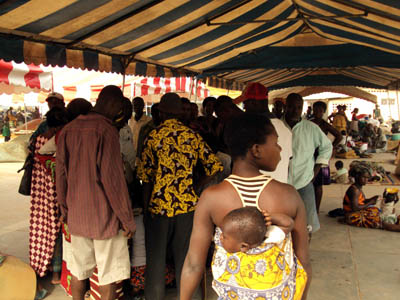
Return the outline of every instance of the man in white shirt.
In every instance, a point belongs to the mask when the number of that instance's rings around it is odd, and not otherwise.
[[[299,193],[305,205],[307,216],[308,227],[310,232],[316,232],[320,227],[319,221],[316,208],[313,181],[322,166],[328,165],[332,152],[332,143],[316,124],[310,121],[301,118],[303,107],[303,100],[300,94],[292,93],[286,98],[286,111],[284,117],[284,123],[292,132],[292,142],[293,156],[289,166],[289,176],[288,183],[294,186]],[[318,157],[314,160],[314,153],[318,147]]]
[[[292,132],[285,126],[283,122],[270,113],[268,106],[268,91],[266,87],[260,83],[249,83],[246,87],[241,96],[234,100],[236,103],[244,100],[244,108],[247,113],[261,114],[267,116],[271,121],[278,135],[278,145],[282,148],[281,155],[281,160],[277,166],[276,170],[273,172],[268,172],[260,170],[263,174],[267,174],[276,180],[285,183],[287,183],[288,178],[289,162],[292,155]]]
[[[135,113],[131,118],[129,122],[129,125],[132,131],[133,137],[132,144],[133,142],[134,156],[132,157],[136,157],[137,150],[138,144],[138,140],[139,134],[141,127],[151,120],[151,117],[148,116],[144,114],[144,100],[140,97],[135,97],[132,101],[133,105],[133,109]]]

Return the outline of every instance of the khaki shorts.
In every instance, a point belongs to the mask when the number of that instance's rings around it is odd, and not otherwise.
[[[71,235],[71,248],[68,255],[67,262],[67,266],[71,273],[80,280],[85,280],[91,276],[96,265],[98,269],[98,275],[99,285],[105,285],[125,279],[130,278],[130,267],[129,254],[127,242],[127,238],[123,236],[122,231],[120,231],[117,235],[109,239],[103,240],[96,240],[79,236]]]

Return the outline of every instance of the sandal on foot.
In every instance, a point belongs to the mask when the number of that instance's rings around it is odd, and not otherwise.
[[[41,300],[45,298],[47,296],[48,292],[46,289],[42,289],[38,291],[37,291],[36,295],[34,299],[37,300]]]

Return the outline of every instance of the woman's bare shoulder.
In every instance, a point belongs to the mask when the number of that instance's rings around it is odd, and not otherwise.
[[[265,208],[267,211],[283,213],[287,214],[291,216],[295,216],[301,199],[296,189],[291,185],[274,180],[272,180],[264,190],[261,195],[259,204],[261,208]]]

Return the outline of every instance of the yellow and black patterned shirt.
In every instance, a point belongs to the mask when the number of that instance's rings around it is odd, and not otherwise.
[[[151,199],[149,205],[149,211],[154,214],[166,215],[170,217],[193,211],[198,200],[193,184],[193,170],[198,161],[202,162],[206,175],[211,176],[223,169],[222,165],[219,160],[209,147],[199,135],[176,119],[168,119],[150,133],[146,140],[140,159],[137,170],[138,177],[145,182],[153,182],[154,184]]]

